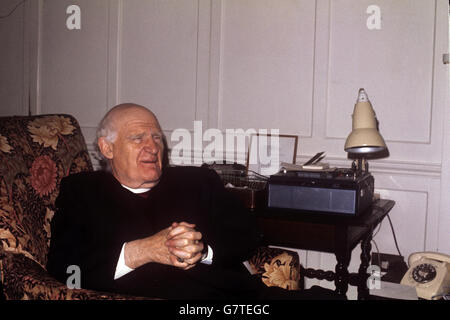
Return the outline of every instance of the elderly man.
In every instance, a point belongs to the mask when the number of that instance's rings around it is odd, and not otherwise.
[[[98,148],[109,164],[110,170],[76,174],[62,180],[57,204],[57,212],[52,222],[52,236],[47,268],[49,272],[62,282],[66,282],[68,265],[78,265],[81,271],[81,287],[92,289],[171,299],[193,299],[241,297],[253,298],[274,297],[269,293],[277,289],[266,288],[261,281],[251,277],[242,263],[258,245],[260,237],[249,214],[242,210],[237,201],[226,192],[219,178],[214,171],[202,168],[165,166],[163,133],[155,115],[145,107],[132,104],[122,104],[111,109],[101,121],[98,132]],[[310,297],[306,291],[302,297]]]

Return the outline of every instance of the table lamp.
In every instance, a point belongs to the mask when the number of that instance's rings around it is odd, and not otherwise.
[[[378,154],[388,149],[383,138],[378,130],[378,122],[375,113],[364,89],[359,89],[358,98],[353,111],[352,120],[352,131],[346,139],[344,150],[354,157],[358,158],[358,164],[354,164],[361,172],[363,165],[366,171],[368,171],[368,165],[366,159],[369,155]]]

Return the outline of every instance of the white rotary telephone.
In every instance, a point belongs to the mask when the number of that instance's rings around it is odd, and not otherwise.
[[[411,254],[408,259],[409,269],[406,273],[401,281],[401,284],[411,286],[416,288],[417,296],[421,298],[431,300],[440,298],[444,295],[450,293],[450,256],[444,254],[431,252],[420,252]]]

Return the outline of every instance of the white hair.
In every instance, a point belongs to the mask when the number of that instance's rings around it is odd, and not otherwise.
[[[116,140],[117,136],[117,132],[116,128],[113,127],[111,118],[110,113],[112,112],[108,112],[103,118],[100,122],[96,132],[97,142],[99,138],[103,137],[109,142],[113,142]]]
[[[111,143],[115,142],[117,135],[117,129],[113,125],[112,116],[112,112],[115,108],[110,109],[101,120],[97,128],[96,133],[97,142],[95,145],[96,150],[99,157],[100,165],[103,169],[107,171],[111,171],[111,165],[109,160],[104,156],[99,147],[98,142],[100,138],[104,137],[107,141]]]

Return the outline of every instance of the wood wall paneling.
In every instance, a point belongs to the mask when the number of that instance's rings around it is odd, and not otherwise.
[[[135,102],[150,107],[157,115],[164,129],[191,128],[196,116],[196,101],[198,36],[199,32],[198,25],[199,1],[192,0],[180,1],[175,0],[167,1],[123,1],[120,59],[120,89],[119,96],[120,102]]]
[[[44,2],[42,13],[42,21],[40,75],[40,113],[68,113],[75,116],[83,127],[95,127],[107,109],[107,90],[108,32],[108,0],[87,1],[81,0],[77,2],[81,9],[81,30],[69,30],[66,26],[66,8],[73,3],[67,0],[49,0]]]
[[[267,128],[265,129],[278,128],[280,132],[307,136],[311,136],[313,85],[315,6],[315,1],[283,1],[231,0],[222,2],[222,32],[220,92],[219,128]]]

